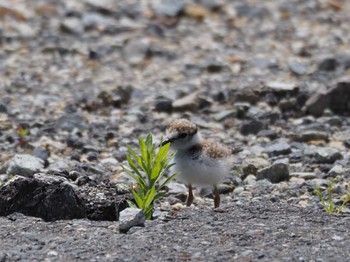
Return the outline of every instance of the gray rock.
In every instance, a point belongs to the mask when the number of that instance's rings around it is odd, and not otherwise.
[[[154,110],[158,112],[162,112],[171,113],[173,108],[172,105],[173,101],[169,99],[163,98],[157,98],[157,101],[156,99]]]
[[[329,107],[334,113],[339,114],[348,114],[350,109],[350,103],[349,105],[350,97],[350,78],[345,78],[341,80],[328,91],[329,101]]]
[[[304,183],[313,190],[317,189],[320,186],[328,186],[329,180],[325,179],[321,179],[317,178],[316,179],[308,180]]]
[[[333,139],[337,141],[345,142],[346,141],[350,141],[350,130],[347,130],[343,131],[337,132],[333,134]]]
[[[255,185],[256,183],[257,178],[256,177],[255,175],[249,175],[244,179],[243,183],[244,181],[244,184],[251,185]]]
[[[182,0],[159,0],[161,1],[156,1],[153,3],[153,7],[155,11],[158,15],[175,16],[176,16],[184,9],[185,5],[184,1]]]
[[[291,152],[291,148],[289,144],[287,142],[283,141],[276,141],[278,142],[274,142],[266,147],[264,151],[266,153],[270,156],[274,156],[283,155],[289,154]]]
[[[337,160],[342,159],[342,155],[337,149],[329,147],[317,147],[312,145],[310,146],[305,148],[304,150],[304,154],[312,159],[313,162],[320,163],[333,163]]]
[[[290,176],[293,177],[300,178],[306,180],[315,179],[317,177],[315,173],[311,172],[294,172],[290,173]]]
[[[14,212],[19,212],[26,215],[40,217],[47,221],[52,221],[62,219],[84,218],[86,215],[83,201],[78,196],[73,185],[69,183],[66,179],[62,177],[48,176],[44,174],[35,174],[33,178],[27,178],[19,176],[11,180],[4,185],[0,187],[0,215],[8,215]]]
[[[27,177],[31,177],[36,173],[40,172],[40,171],[44,166],[44,161],[41,159],[30,155],[24,154],[17,154],[10,160],[9,165],[7,170],[7,174],[12,175],[17,175]]]
[[[79,35],[83,33],[84,31],[84,29],[83,24],[82,24],[80,19],[76,17],[68,17],[63,20],[60,27],[63,32],[73,34]]]
[[[57,121],[55,127],[58,129],[60,129],[72,132],[75,129],[83,130],[87,128],[88,126],[85,119],[81,114],[77,113],[66,113],[66,114],[60,117]]]
[[[297,92],[299,88],[298,87],[298,86],[292,83],[274,82],[268,82],[267,84],[266,82],[266,87],[274,91],[275,92],[279,93],[292,92]]]
[[[339,64],[337,60],[333,58],[327,58],[323,60],[319,65],[318,69],[322,71],[332,71],[336,70],[336,69]]]
[[[350,78],[346,77],[340,80],[325,93],[317,93],[309,98],[305,105],[303,110],[315,116],[321,116],[326,108],[331,109],[334,113],[339,114],[346,114],[349,112],[350,106],[348,102],[350,98]]]
[[[150,43],[148,39],[146,38],[138,38],[136,39],[132,39],[126,42],[123,48],[123,55],[125,59],[129,64],[134,66],[142,63],[146,57],[146,54],[149,49]]]
[[[136,226],[144,226],[146,219],[145,213],[140,209],[136,208],[126,208],[120,213],[119,222],[119,231],[123,233],[127,233],[130,228]]]
[[[266,130],[262,130],[258,132],[257,136],[260,137],[266,137],[270,139],[270,140],[274,140],[274,139],[278,138],[278,133],[274,130],[268,129],[264,129]]]
[[[181,194],[186,194],[188,190],[187,189],[185,185],[180,183],[175,182],[171,182],[167,184],[166,187],[168,191],[168,194],[172,194],[176,195]]]
[[[234,109],[230,109],[232,110],[226,110],[219,112],[214,115],[214,119],[217,121],[222,121],[226,119],[227,118],[235,116],[237,113],[238,112]]]
[[[326,108],[328,108],[329,102],[329,98],[327,94],[325,93],[316,93],[310,97],[306,102],[304,108],[303,106],[303,111],[316,117],[317,117],[321,116]]]
[[[327,175],[330,177],[336,178],[336,177],[345,173],[346,171],[344,167],[340,165],[335,165],[328,173]]]
[[[254,120],[248,120],[243,122],[240,127],[240,131],[242,135],[256,134],[264,128],[264,123],[258,120],[252,119]]]
[[[196,92],[183,97],[176,100],[172,103],[172,106],[175,111],[193,111],[199,108],[199,100],[198,93]]]
[[[251,174],[255,176],[258,170],[269,166],[270,164],[268,161],[262,158],[246,158],[248,159],[244,159],[244,160],[241,167],[242,169],[242,179],[243,179],[249,175]]]
[[[282,163],[278,163],[276,164],[271,165],[273,166],[268,167],[258,170],[256,176],[258,180],[265,179],[266,179],[272,182],[273,183],[278,183],[282,181],[289,180],[289,174],[288,165]]]
[[[293,141],[302,142],[307,142],[311,141],[322,140],[328,142],[329,140],[329,136],[327,132],[315,130],[307,130],[303,131],[294,133],[289,136]]]
[[[289,62],[289,67],[291,71],[292,72],[297,75],[305,75],[303,74],[307,73],[308,69],[306,66],[300,63],[296,62],[291,62],[290,64]]]

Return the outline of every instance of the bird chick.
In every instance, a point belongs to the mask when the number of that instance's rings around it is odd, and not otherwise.
[[[171,143],[171,149],[177,152],[174,158],[175,163],[174,168],[178,175],[179,179],[186,183],[189,190],[186,205],[189,206],[193,203],[194,198],[192,190],[192,185],[208,185],[213,186],[214,202],[214,207],[217,208],[220,204],[220,195],[217,186],[220,181],[227,175],[228,175],[231,167],[232,150],[210,139],[203,139],[198,131],[197,126],[186,119],[177,119],[169,124],[166,133],[167,137],[163,144]]]

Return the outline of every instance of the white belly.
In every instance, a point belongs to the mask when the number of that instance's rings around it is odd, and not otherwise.
[[[173,172],[174,171],[178,173],[178,178],[182,181],[188,184],[207,185],[217,185],[223,178],[229,174],[229,165],[227,160],[225,159],[218,160],[207,157],[200,156],[197,158],[193,159],[187,154],[182,154],[178,152],[175,157],[174,161],[175,163]]]

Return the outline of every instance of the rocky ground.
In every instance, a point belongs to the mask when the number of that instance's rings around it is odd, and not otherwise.
[[[350,2],[329,0],[259,1],[200,0],[196,1],[119,1],[107,0],[95,1],[3,0],[0,4],[0,234],[0,261],[87,261],[197,260],[202,261],[344,261],[348,257],[349,209],[345,204],[341,216],[328,215],[313,191],[319,186],[321,191],[334,179],[334,202],[339,206],[349,190],[350,104],[350,63],[349,42]],[[130,179],[121,172],[120,164],[125,161],[126,143],[136,148],[138,135],[145,136],[151,131],[159,140],[170,120],[185,116],[198,125],[203,135],[214,138],[235,149],[242,148],[235,156],[235,167],[219,188],[222,194],[222,208],[212,211],[213,200],[209,190],[197,188],[194,207],[184,209],[182,204],[186,196],[186,188],[176,180],[167,187],[167,197],[157,204],[155,220],[147,221],[144,228],[134,227],[126,235],[118,232],[119,213],[128,206]]]

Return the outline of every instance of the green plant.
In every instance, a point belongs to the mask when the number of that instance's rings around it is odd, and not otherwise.
[[[150,133],[145,140],[140,137],[138,137],[140,154],[137,154],[128,144],[127,147],[129,152],[126,156],[129,167],[122,165],[122,169],[136,182],[136,185],[131,187],[131,191],[134,198],[134,202],[129,201],[129,206],[141,208],[145,213],[147,219],[151,219],[154,207],[154,201],[164,196],[162,190],[171,180],[175,178],[176,174],[173,174],[167,177],[167,174],[172,165],[171,160],[174,156],[174,154],[169,154],[169,150],[170,144],[168,144],[158,147],[153,141],[152,135]]]
[[[328,214],[334,214],[339,215],[342,211],[343,207],[350,201],[350,192],[347,192],[343,200],[342,204],[338,207],[336,207],[334,200],[333,193],[334,195],[334,187],[337,182],[336,178],[333,181],[329,181],[326,190],[321,191],[321,189],[319,185],[318,184],[317,188],[312,192],[320,198],[321,203]]]

